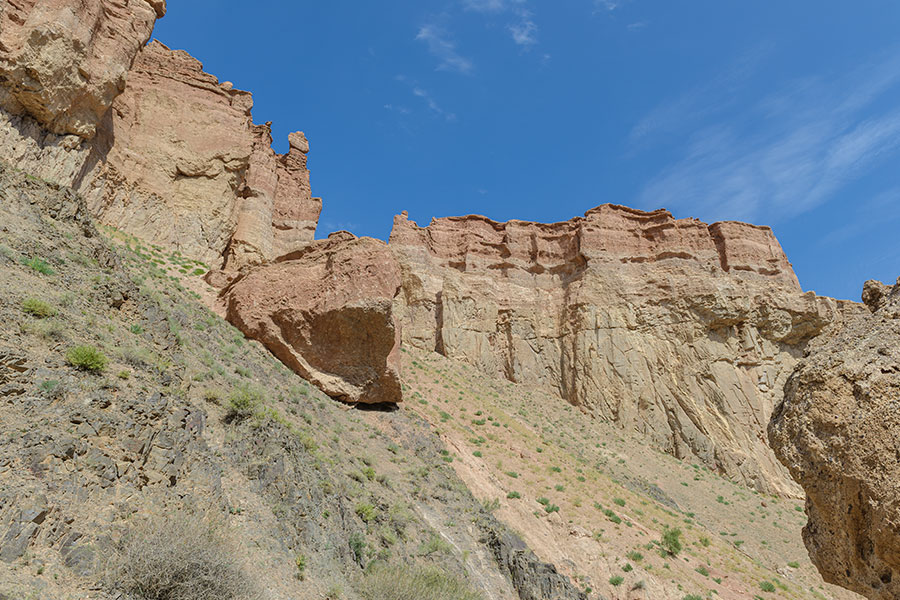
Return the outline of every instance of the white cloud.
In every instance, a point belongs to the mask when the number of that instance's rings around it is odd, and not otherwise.
[[[435,25],[430,24],[421,27],[415,39],[421,41],[428,45],[429,52],[439,60],[438,70],[454,71],[465,74],[470,73],[474,67],[472,61],[460,55],[456,49],[456,45],[442,29]]]
[[[453,121],[456,120],[456,115],[446,111],[439,105],[430,93],[426,90],[417,86],[413,88],[412,92],[416,97],[421,98],[432,112],[444,118],[449,121]]]
[[[518,45],[527,47],[537,43],[536,33],[538,29],[536,24],[529,18],[523,18],[520,22],[509,25],[508,28],[515,43]]]
[[[463,0],[462,3],[465,9],[480,12],[501,12],[507,8],[507,2],[504,0]]]
[[[799,81],[763,99],[743,112],[745,117],[711,124],[688,136],[684,155],[647,184],[640,196],[642,204],[687,209],[707,219],[730,218],[771,223],[798,215],[823,203],[844,186],[900,149],[900,109],[878,102],[884,93],[900,84],[900,58],[891,58],[864,67],[845,77]],[[696,125],[698,118],[713,116],[703,100],[689,106],[680,106],[666,118],[685,117],[682,127],[672,131],[683,133]],[[639,130],[642,136],[660,130],[660,122],[654,122],[655,127]]]
[[[771,45],[760,45],[740,57],[731,67],[715,76],[710,81],[692,88],[677,98],[665,100],[639,121],[632,129],[629,135],[629,142],[635,144],[654,134],[667,133],[678,130],[689,124],[694,123],[731,105],[737,95],[736,93],[758,69],[763,60],[772,53]]]

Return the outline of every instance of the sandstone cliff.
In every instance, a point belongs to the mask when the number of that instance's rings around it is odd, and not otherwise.
[[[810,520],[804,530],[804,540],[814,563],[827,581],[848,588],[875,600],[891,600],[900,596],[900,437],[900,281],[891,289],[877,282],[867,282],[862,298],[870,309],[849,311],[845,321],[813,342],[806,356],[786,384],[784,401],[777,407],[769,427],[769,438],[776,454],[807,493],[806,509]]]
[[[94,215],[104,223],[210,264],[211,268],[232,270],[273,259],[312,242],[322,202],[311,195],[306,157],[310,146],[301,131],[290,135],[290,152],[279,156],[272,150],[269,124],[255,126],[251,120],[252,96],[203,71],[201,63],[182,51],[173,51],[156,41],[145,47],[156,19],[165,13],[165,1],[92,0],[81,4],[59,0],[44,3],[0,1],[0,158],[44,179],[74,188],[84,194]]]
[[[155,41],[139,52],[124,93],[115,100],[109,125],[100,131],[97,152],[102,158],[81,187],[94,214],[101,220],[142,238],[202,260],[217,268],[223,266],[227,254],[229,266],[234,268],[274,258],[312,241],[322,201],[311,197],[306,159],[308,145],[302,133],[292,134],[289,154],[279,157],[272,149],[269,125],[253,126],[251,118],[252,96],[203,71],[201,63],[184,52],[171,50]]]
[[[27,114],[33,117],[49,131],[56,134],[72,134],[90,139],[115,98],[124,90],[126,75],[140,47],[148,41],[156,20],[166,13],[166,0],[87,0],[77,3],[66,0],[7,0],[0,4],[0,107],[16,115]]]
[[[806,343],[834,317],[835,302],[802,292],[790,265],[770,228],[730,222],[707,225],[695,219],[676,220],[666,211],[645,212],[604,204],[571,221],[549,224],[514,221],[501,224],[479,216],[437,219],[423,229],[402,215],[396,218],[389,245],[400,263],[403,285],[397,304],[406,343],[470,363],[484,371],[514,381],[544,385],[590,413],[646,435],[651,442],[678,457],[696,457],[718,470],[767,492],[798,493],[767,446],[762,433],[784,383]]]

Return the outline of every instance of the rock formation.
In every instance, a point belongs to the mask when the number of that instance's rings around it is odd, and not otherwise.
[[[156,20],[166,13],[166,0],[86,0],[76,3],[69,0],[5,0],[0,6],[0,107],[15,115],[29,114],[53,134],[73,134],[85,139],[91,139],[114,99],[125,89],[126,75],[139,49],[148,41]]]
[[[776,454],[807,493],[806,509],[810,520],[804,530],[804,540],[813,561],[827,581],[850,589],[874,600],[892,600],[900,597],[900,422],[900,281],[892,289],[877,282],[867,282],[862,297],[870,310],[849,310],[843,322],[816,339],[786,384],[784,401],[776,408],[767,433]]]
[[[403,283],[397,302],[405,343],[441,353],[510,380],[549,386],[571,403],[643,434],[657,446],[678,457],[696,457],[721,472],[768,492],[798,493],[767,446],[762,433],[786,379],[806,343],[834,317],[834,302],[802,291],[787,259],[769,228],[731,222],[708,225],[695,219],[676,220],[665,210],[646,212],[605,204],[567,222],[547,224],[514,221],[499,223],[477,216],[437,219],[423,229],[402,215],[396,218],[389,245],[400,263]]]
[[[309,144],[301,131],[290,135],[290,151],[281,157],[272,150],[269,124],[254,126],[251,119],[252,96],[204,72],[200,63],[184,52],[171,50],[156,41],[145,47],[157,18],[165,14],[165,0],[92,0],[80,3],[63,0],[10,2],[0,0],[0,157],[31,174],[81,191],[99,221],[208,263],[216,269],[258,264],[302,247],[313,240],[322,200],[312,197],[306,160]]]
[[[124,93],[115,101],[109,125],[99,131],[96,153],[102,156],[81,187],[93,212],[100,220],[149,241],[172,248],[221,269],[226,259],[230,268],[263,262],[304,246],[313,239],[322,201],[311,197],[306,158],[309,146],[302,133],[292,134],[289,154],[279,156],[272,150],[269,124],[255,126],[251,119],[252,96],[203,71],[201,63],[184,52],[171,50],[155,41],[139,52]]]
[[[273,263],[255,268],[231,283],[222,293],[226,302],[228,320],[249,337],[260,341],[285,364],[333,397],[351,403],[399,402],[401,398],[399,371],[400,329],[391,307],[400,285],[400,274],[385,243],[371,238],[358,238],[346,232],[338,232],[299,251],[283,256]]]

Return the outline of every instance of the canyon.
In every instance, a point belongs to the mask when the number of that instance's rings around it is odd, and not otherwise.
[[[322,199],[313,196],[308,161],[310,144],[303,132],[290,133],[286,155],[272,150],[271,123],[253,124],[251,95],[204,71],[199,60],[150,39],[155,21],[167,12],[164,0],[0,1],[0,159],[55,190],[70,190],[82,199],[84,210],[131,251],[188,262],[204,274],[191,290],[246,337],[262,344],[279,362],[333,399],[392,412],[406,397],[403,353],[449,361],[446,371],[471,367],[477,374],[557,398],[586,422],[601,424],[686,463],[692,462],[758,493],[787,500],[806,496],[810,522],[804,533],[811,556],[827,580],[879,600],[896,597],[896,489],[874,465],[890,454],[897,427],[889,400],[896,391],[897,371],[889,340],[896,338],[897,291],[869,283],[863,296],[869,306],[805,293],[771,228],[731,221],[708,224],[694,218],[678,219],[664,209],[647,212],[605,203],[564,222],[495,221],[476,215],[435,218],[424,228],[399,213],[388,242],[341,232],[316,239]],[[501,597],[539,598],[541,588],[559,598],[584,598],[551,564],[553,556],[535,556],[492,523],[456,539],[484,553],[467,535],[495,540],[489,572],[506,583]],[[166,414],[199,462],[225,478],[232,467],[209,454],[193,423],[196,407]],[[403,432],[415,454],[415,422],[372,419],[366,427]],[[28,181],[12,178],[8,193],[24,206],[31,193]],[[285,484],[283,470],[253,480]],[[283,374],[255,355],[257,372]],[[16,521],[16,531],[39,531],[38,522]],[[260,449],[249,436],[232,453]],[[151,476],[161,485],[174,467],[165,466]],[[853,424],[841,420],[855,410],[863,411]],[[345,548],[339,557],[343,565],[355,560]],[[863,433],[874,427],[879,433],[874,444]],[[155,342],[179,345],[172,333]],[[343,516],[353,509],[332,504]]]

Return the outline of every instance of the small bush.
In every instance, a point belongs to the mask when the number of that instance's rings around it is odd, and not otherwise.
[[[775,592],[775,588],[774,584],[768,581],[762,581],[759,585],[760,589],[765,592]]]
[[[367,600],[482,600],[482,596],[468,588],[464,582],[447,573],[434,568],[379,565],[370,569],[359,585],[361,595]]]
[[[360,503],[355,508],[356,513],[366,524],[373,522],[377,517],[377,510],[372,504],[366,503]]]
[[[228,401],[228,410],[226,416],[228,422],[240,421],[253,415],[264,402],[264,398],[261,391],[245,384],[234,389],[229,396]]]
[[[668,554],[673,556],[678,554],[682,549],[681,535],[682,533],[680,529],[667,527],[663,532],[660,542],[663,550]]]
[[[507,499],[519,499],[521,498],[521,494],[517,491],[509,491],[507,495]]]
[[[616,498],[612,501],[618,506],[623,507],[626,505],[626,501],[624,499],[620,498]]]
[[[22,302],[22,310],[28,314],[40,318],[45,318],[55,316],[58,311],[48,303],[34,298],[28,298]]]
[[[114,555],[107,567],[107,581],[112,589],[143,600],[243,600],[255,597],[253,585],[238,558],[240,554],[225,531],[223,525],[213,518],[180,512],[153,519],[132,529],[116,546]]]
[[[108,360],[106,356],[95,347],[86,345],[72,347],[66,354],[66,360],[68,364],[80,370],[96,373],[104,371],[108,364]]]
[[[437,534],[432,534],[427,541],[422,544],[419,549],[420,556],[428,556],[435,553],[442,554],[452,554],[452,546]]]
[[[616,587],[622,584],[624,580],[625,579],[621,576],[616,576],[610,577],[609,582],[612,586]]]
[[[23,259],[22,261],[24,265],[29,267],[35,271],[45,275],[53,275],[55,272],[46,261],[38,257],[33,257],[29,259]]]

